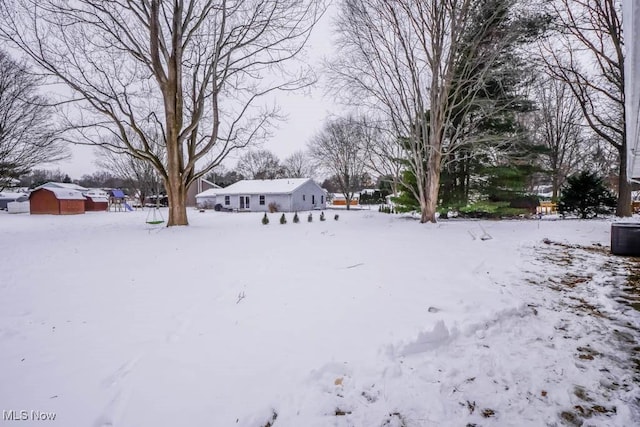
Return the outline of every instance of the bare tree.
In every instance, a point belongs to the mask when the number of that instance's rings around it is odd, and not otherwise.
[[[454,125],[454,121],[463,122],[485,84],[485,76],[508,46],[521,36],[509,27],[509,14],[515,0],[458,0],[425,2],[421,0],[343,0],[336,24],[339,35],[339,58],[329,65],[335,92],[345,94],[359,106],[378,112],[382,121],[388,123],[405,151],[404,160],[415,177],[417,186],[403,181],[404,188],[418,200],[421,211],[421,222],[435,222],[442,162],[448,152],[455,150],[462,128]]]
[[[557,0],[549,3],[553,13],[557,18],[557,31],[541,45],[541,57],[553,77],[568,84],[574,96],[578,99],[584,119],[595,134],[616,149],[619,158],[618,177],[618,200],[615,215],[624,217],[631,216],[631,186],[628,180],[627,161],[627,137],[625,127],[624,60],[623,38],[620,5],[617,0]]]
[[[186,191],[189,185],[217,165],[232,151],[269,136],[271,123],[279,117],[277,108],[260,104],[264,96],[279,90],[293,90],[312,83],[313,77],[310,68],[291,64],[303,48],[312,28],[325,8],[323,0],[178,0],[172,1],[150,0],[136,1],[104,0],[8,0],[0,3],[0,35],[32,59],[41,72],[71,89],[72,97],[60,100],[68,109],[66,129],[75,131],[72,138],[117,152],[127,151],[131,156],[149,162],[156,170],[164,182],[169,201],[168,226],[188,224],[186,209]],[[162,157],[152,144],[155,134],[161,135]]]
[[[0,187],[4,186],[9,179],[14,179],[29,172],[31,168],[40,164],[50,163],[58,161],[68,157],[69,153],[62,141],[57,136],[51,119],[52,109],[47,103],[46,99],[38,93],[41,83],[40,79],[30,73],[26,65],[15,61],[5,52],[0,50]]]
[[[550,173],[552,186],[552,199],[556,201],[560,189],[564,184],[567,177],[577,172],[579,167],[583,164],[586,155],[584,143],[586,138],[582,113],[578,101],[573,95],[569,86],[562,81],[551,79],[543,79],[537,86],[537,101],[538,107],[533,124],[534,132],[539,140],[547,150],[543,155],[543,166]]]
[[[238,161],[236,168],[236,172],[248,179],[268,179],[285,178],[285,170],[278,158],[275,154],[268,150],[262,150],[250,151],[242,155]]]
[[[152,195],[158,195],[162,181],[157,171],[151,163],[132,156],[127,152],[119,154],[109,151],[101,150],[97,153],[98,159],[95,164],[101,168],[109,171],[125,181],[129,191],[135,192],[140,202],[140,206],[144,206],[146,198]]]
[[[373,132],[366,119],[348,116],[328,121],[320,132],[312,138],[309,147],[309,153],[318,165],[335,178],[338,187],[341,193],[345,196],[347,209],[350,209],[350,204],[356,191],[361,190],[361,179],[365,174],[369,148],[372,142]]]
[[[292,178],[314,178],[316,174],[314,166],[308,153],[302,150],[300,150],[293,153],[284,160],[283,165],[287,177]]]

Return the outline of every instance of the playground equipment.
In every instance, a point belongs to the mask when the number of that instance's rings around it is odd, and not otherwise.
[[[160,199],[159,186],[156,190],[156,203],[155,207],[150,210],[147,215],[146,223],[148,224],[155,225],[159,224],[164,223],[164,219],[160,210]]]

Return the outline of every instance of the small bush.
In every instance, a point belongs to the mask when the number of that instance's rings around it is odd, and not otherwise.
[[[325,221],[325,217],[324,212],[321,212],[320,217],[320,221]]]
[[[278,212],[279,208],[277,204],[274,202],[270,202],[268,205],[269,212],[272,213]]]
[[[284,212],[280,218],[280,224],[286,224],[287,222]]]
[[[612,193],[607,189],[603,179],[594,173],[585,171],[568,178],[566,186],[561,190],[560,199],[558,205],[558,210],[561,214],[570,213],[574,213],[583,219],[595,217],[599,214],[611,212],[616,204],[616,200]]]
[[[266,212],[265,212],[263,217],[262,220],[262,224],[265,225],[269,224],[269,220]]]
[[[294,213],[293,222],[295,223],[299,223],[299,218],[297,212]],[[283,215],[284,217],[284,214]]]
[[[309,213],[308,218],[308,222],[312,222],[313,218],[312,213]]]
[[[339,215],[337,214],[335,214],[334,219],[336,221],[338,221],[339,217]]]

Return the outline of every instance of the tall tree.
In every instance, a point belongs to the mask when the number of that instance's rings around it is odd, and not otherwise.
[[[58,161],[68,157],[69,153],[62,141],[57,137],[52,120],[52,109],[45,98],[39,94],[41,80],[32,73],[24,63],[20,63],[11,58],[6,52],[0,50],[0,188],[10,179],[15,179],[29,172],[31,168],[40,164],[50,163]]]
[[[314,178],[316,174],[315,173],[314,166],[308,153],[302,150],[298,150],[286,158],[283,163],[283,166],[285,170],[286,177],[295,178]]]
[[[618,197],[615,215],[624,217],[631,216],[631,185],[628,180],[627,161],[627,138],[625,126],[624,61],[624,52],[620,2],[616,0],[557,0],[549,3],[556,20],[556,30],[545,42],[541,43],[541,57],[553,77],[566,83],[579,102],[584,119],[594,133],[614,147],[618,154]]]
[[[567,177],[573,175],[584,161],[586,153],[584,144],[586,136],[584,130],[584,121],[578,100],[574,97],[568,84],[562,81],[553,79],[543,79],[537,86],[537,103],[538,107],[533,124],[537,139],[546,147],[546,152],[542,154],[543,166],[551,177],[552,191],[552,200],[557,200],[561,187],[565,184]]]
[[[327,121],[321,131],[313,137],[309,144],[309,153],[316,163],[335,179],[335,183],[341,193],[345,196],[347,209],[350,209],[350,204],[356,191],[362,190],[362,178],[366,176],[367,160],[369,156],[369,150],[375,134],[365,118],[357,118],[353,116],[348,116]]]
[[[149,162],[162,178],[169,200],[168,226],[188,224],[186,209],[186,190],[191,183],[217,165],[231,152],[268,136],[272,121],[279,118],[277,108],[259,105],[264,96],[278,90],[293,90],[309,84],[313,79],[310,68],[291,64],[303,48],[312,28],[325,8],[323,0],[174,0],[115,1],[109,0],[8,0],[0,3],[0,36],[11,42],[32,60],[41,72],[71,89],[72,95],[65,105],[69,108],[66,126],[73,138],[117,152],[127,151],[130,156]],[[153,142],[156,135],[161,135],[162,153],[158,152]]]
[[[273,153],[271,151],[262,149],[262,150],[249,151],[242,155],[238,161],[236,168],[236,172],[248,179],[268,179],[285,178],[285,168],[281,165],[277,156]]]
[[[419,202],[422,222],[435,222],[442,163],[445,154],[456,149],[462,127],[452,126],[454,120],[463,120],[475,103],[479,93],[485,88],[485,77],[506,50],[510,49],[514,42],[527,35],[521,26],[512,25],[511,13],[516,0],[458,0],[425,2],[421,0],[343,0],[337,23],[339,35],[339,57],[331,64],[330,69],[336,83],[335,90],[346,94],[360,106],[377,110],[407,150],[405,159],[415,178],[415,184],[404,182],[405,187]]]

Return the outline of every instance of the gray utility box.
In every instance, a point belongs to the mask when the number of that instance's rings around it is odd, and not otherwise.
[[[640,257],[640,223],[613,223],[611,227],[611,251],[613,255],[633,256]]]

